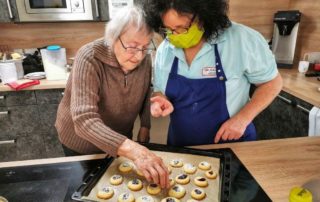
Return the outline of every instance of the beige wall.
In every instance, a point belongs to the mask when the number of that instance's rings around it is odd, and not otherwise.
[[[320,0],[234,0],[230,0],[230,10],[229,15],[231,20],[245,24],[261,32],[266,38],[270,39],[272,35],[273,27],[272,19],[275,12],[279,10],[297,9],[303,12],[297,45],[296,56],[298,60],[305,52],[316,51],[320,51]],[[76,53],[77,49],[86,43],[103,36],[105,23],[99,22],[93,22],[91,23],[44,23],[8,24],[0,24],[0,44],[7,44],[12,48],[25,48],[46,46],[52,44],[59,44],[67,49],[69,57]]]

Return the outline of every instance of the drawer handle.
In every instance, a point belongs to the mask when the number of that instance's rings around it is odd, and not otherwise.
[[[0,100],[4,100],[5,98],[5,96],[0,96]]]
[[[0,111],[0,115],[8,115],[9,113],[9,111]]]
[[[0,145],[3,144],[15,144],[16,142],[16,140],[14,139],[12,140],[8,140],[0,141]]]
[[[98,7],[98,3],[97,0],[95,0],[95,6],[96,14],[96,18],[99,18],[100,16]]]
[[[64,96],[64,92],[61,92],[61,95]]]
[[[7,0],[7,3],[9,15],[10,19],[13,19],[14,18],[12,12],[10,1],[11,0]]]
[[[276,96],[281,99],[283,101],[287,103],[292,105],[293,106],[294,106],[307,113],[308,113],[311,111],[309,110],[293,101],[284,97],[280,95]]]

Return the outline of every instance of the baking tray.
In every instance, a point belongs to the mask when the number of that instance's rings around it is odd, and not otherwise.
[[[219,190],[218,194],[219,201],[227,202],[229,200],[231,185],[230,174],[230,170],[231,156],[230,152],[233,152],[229,149],[205,150],[192,149],[179,147],[174,147],[165,145],[155,144],[147,143],[149,144],[142,144],[151,150],[155,151],[164,152],[195,155],[207,157],[211,157],[219,159]],[[102,161],[98,166],[91,170],[82,183],[73,194],[72,197],[73,200],[86,202],[91,201],[95,201],[97,200],[88,199],[88,196],[93,188],[94,188],[99,181],[101,177],[105,174],[109,167],[115,160],[115,158],[108,157]]]

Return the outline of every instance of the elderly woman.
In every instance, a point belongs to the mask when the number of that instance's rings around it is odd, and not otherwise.
[[[64,96],[59,106],[57,115],[56,126],[60,140],[64,146],[64,150],[75,152],[79,154],[91,154],[104,152],[112,156],[123,156],[133,161],[137,167],[149,181],[154,181],[163,187],[168,186],[168,171],[161,158],[152,153],[145,147],[131,140],[134,123],[139,114],[141,125],[137,140],[143,142],[148,141],[150,124],[150,106],[149,102],[151,73],[151,61],[149,53],[155,48],[152,42],[153,31],[146,25],[142,9],[135,7],[121,10],[107,25],[104,39],[99,39],[84,46],[78,51],[65,91]]]

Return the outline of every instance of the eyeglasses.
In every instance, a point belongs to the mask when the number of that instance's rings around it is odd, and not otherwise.
[[[164,27],[160,27],[160,33],[162,34],[169,35],[173,34],[176,35],[180,34],[184,34],[188,33],[188,31],[192,24],[194,20],[196,15],[193,15],[193,16],[188,27],[179,27],[175,29],[172,29]]]
[[[151,41],[153,48],[145,48],[141,49],[136,47],[126,47],[123,43],[120,37],[119,36],[119,40],[122,46],[126,51],[129,54],[135,55],[136,54],[140,51],[141,51],[142,55],[149,54],[156,50],[156,47],[153,41],[151,39]]]

